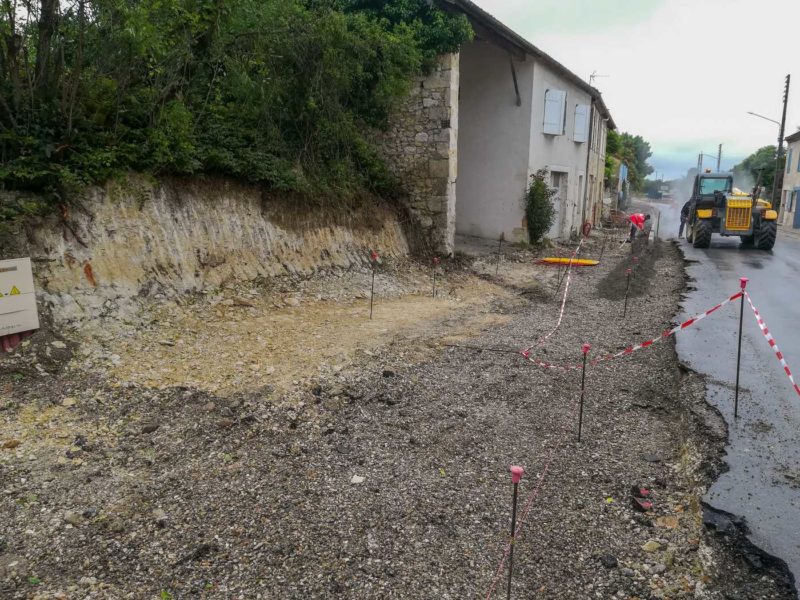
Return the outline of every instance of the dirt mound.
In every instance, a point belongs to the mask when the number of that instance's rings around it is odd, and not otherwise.
[[[609,273],[604,276],[597,286],[597,293],[603,298],[611,300],[620,300],[625,297],[627,282],[626,272],[630,267],[633,271],[630,284],[629,297],[639,297],[645,295],[652,289],[651,285],[653,277],[657,275],[657,263],[664,253],[663,245],[668,242],[658,241],[644,244],[637,240],[632,249],[630,256],[626,259],[619,261]],[[638,262],[634,261],[634,257],[638,258]]]

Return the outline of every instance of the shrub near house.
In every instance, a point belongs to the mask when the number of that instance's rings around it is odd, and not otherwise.
[[[541,169],[531,176],[531,183],[527,191],[525,199],[525,212],[529,241],[533,244],[541,242],[544,236],[550,229],[555,221],[556,211],[553,203],[553,199],[557,191],[549,186],[549,172],[545,169]]]

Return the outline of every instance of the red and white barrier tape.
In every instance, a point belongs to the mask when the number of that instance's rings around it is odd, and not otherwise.
[[[774,352],[796,393],[800,396],[800,387],[795,381],[791,371],[783,355],[748,293],[744,291],[740,291],[704,312],[692,317],[658,337],[627,348],[615,354],[609,354],[593,360],[589,363],[594,366],[601,362],[610,360],[631,354],[636,351],[649,347],[656,343],[692,326],[701,320],[717,311],[727,304],[734,302],[743,296],[746,297],[761,330]],[[539,494],[544,481],[549,471],[555,455],[563,445],[566,439],[566,434],[557,445],[552,449],[545,462],[543,470],[538,479],[523,508],[520,519],[514,534],[514,541],[518,541],[521,531],[528,513]],[[505,542],[505,549],[503,555],[494,575],[486,597],[489,600],[494,592],[509,556],[512,542]],[[521,354],[532,363],[545,368],[564,370],[580,370],[583,365],[556,365],[530,358],[528,349]]]
[[[608,354],[589,361],[589,365],[594,366],[602,362],[609,361],[620,357],[629,355],[637,351],[651,346],[655,343],[665,339],[681,331],[690,327],[718,310],[724,306],[738,299],[742,296],[742,292],[740,291],[706,311],[687,320],[670,330],[665,331],[662,335],[658,337],[627,348],[615,354]],[[543,368],[553,369],[566,371],[573,370],[581,370],[583,365],[558,365],[541,361],[531,357],[528,349],[521,353],[523,357],[532,363]]]
[[[762,332],[768,343],[773,350],[784,371],[788,377],[796,393],[800,396],[800,388],[794,379],[791,371],[786,361],[775,340],[767,327],[765,322],[754,304],[749,294],[745,290],[744,294],[753,312],[757,322]]]
[[[579,243],[571,255],[570,260],[567,266],[565,290],[561,304],[559,315],[556,325],[551,331],[528,347],[522,352],[529,352],[534,348],[542,344],[550,338],[559,328],[563,320],[567,298],[570,286],[573,263],[580,251],[585,238],[582,237]]]
[[[659,337],[628,348],[616,354],[610,354],[591,361],[592,366],[605,361],[628,355],[638,350],[650,347],[655,343],[690,327],[699,321],[715,312],[724,306],[742,297],[742,291],[737,293],[704,312],[688,319],[679,325],[665,332]],[[543,469],[523,508],[514,536],[514,543],[519,541],[520,534],[528,514],[539,495],[545,479],[550,469],[555,456],[563,446],[567,438],[567,432],[552,449],[545,461]],[[494,592],[501,576],[509,556],[512,542],[508,541],[504,545],[504,552],[496,570],[486,596],[486,600],[489,600]],[[580,370],[583,365],[560,366],[536,360],[529,357],[529,350],[524,350],[521,354],[532,363],[547,368],[565,370]],[[570,419],[570,423],[573,419],[579,403],[575,401]],[[792,378],[787,366],[785,367],[788,375]],[[795,389],[800,393],[796,385]]]

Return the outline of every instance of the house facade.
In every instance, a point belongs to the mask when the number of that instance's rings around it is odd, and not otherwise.
[[[797,206],[800,201],[800,130],[785,139],[788,145],[781,199],[781,208],[780,223],[785,226],[800,230],[800,211]]]
[[[550,185],[556,190],[556,220],[548,237],[565,238],[578,231],[584,221],[599,220],[602,203],[606,131],[615,126],[598,90],[468,0],[438,0],[443,9],[467,15],[475,32],[475,40],[463,45],[458,54],[442,57],[438,68],[428,76],[417,79],[409,97],[392,118],[389,130],[381,134],[379,148],[406,187],[409,214],[419,239],[427,248],[444,253],[453,252],[455,233],[512,241],[527,241],[524,198],[532,174],[547,168]]]

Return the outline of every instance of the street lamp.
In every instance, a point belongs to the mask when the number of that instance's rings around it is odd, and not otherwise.
[[[776,153],[776,162],[774,179],[773,184],[773,188],[771,196],[771,200],[773,204],[777,204],[775,197],[776,193],[780,194],[780,190],[777,190],[777,181],[779,176],[780,162],[783,152],[783,125],[780,121],[749,111],[745,111],[750,115],[754,116],[773,123],[779,126],[779,138]]]
[[[781,125],[780,121],[775,120],[756,113],[747,110],[747,114],[758,117],[776,124],[780,126]]]
[[[782,120],[778,121],[750,111],[745,111],[751,115],[772,122],[779,125],[779,131],[775,166],[775,170],[771,200],[777,210],[780,210],[781,199],[780,189],[778,189],[778,181],[781,176],[781,160],[783,153],[783,147],[785,126],[787,109],[790,85],[791,75],[787,75],[785,79],[785,84],[783,98],[783,105]]]

